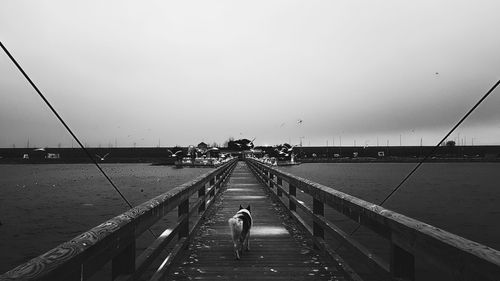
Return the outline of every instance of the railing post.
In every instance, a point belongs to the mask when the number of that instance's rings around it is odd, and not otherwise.
[[[277,194],[280,198],[282,195],[282,189],[281,191],[282,185],[282,179],[278,177],[277,178]]]
[[[198,213],[202,213],[206,208],[206,199],[205,195],[206,191],[206,185],[203,185],[198,191],[198,199],[202,198],[202,201],[198,209]]]
[[[296,187],[289,183],[289,191],[290,197],[294,197],[296,197]],[[289,209],[292,211],[296,211],[296,205],[292,200],[291,198],[289,200]]]
[[[273,180],[274,176],[269,170],[268,174],[269,172],[269,187],[272,188],[274,187]]]
[[[313,198],[313,214],[317,216],[324,216],[324,204],[320,201],[315,198]],[[322,239],[324,239],[324,231],[322,227],[315,221],[313,219],[313,235]]]
[[[187,198],[179,204],[178,209],[178,219],[182,219],[184,214],[185,215],[185,219],[183,223],[181,223],[181,224],[178,235],[179,239],[183,237],[187,237],[189,234],[189,198]]]
[[[135,272],[135,253],[136,247],[135,238],[133,238],[133,242],[128,245],[121,253],[112,259],[112,280],[116,279],[120,275],[124,275],[131,274]]]
[[[211,180],[210,178],[209,185],[211,188],[213,185],[213,189],[216,191],[214,193],[216,194],[218,191],[218,189],[215,185],[214,187],[215,182],[215,178],[212,178]]]
[[[391,243],[391,259],[390,270],[393,277],[396,278],[413,281],[415,280],[415,259],[413,255],[409,252],[403,249],[392,242]]]
[[[216,179],[215,177],[217,183],[216,186],[217,189],[220,189],[222,185],[222,182],[220,182],[221,179],[223,174],[227,171],[227,169],[216,175]]]

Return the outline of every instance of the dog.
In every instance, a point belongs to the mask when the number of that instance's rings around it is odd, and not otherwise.
[[[245,209],[240,205],[237,213],[231,218],[228,221],[231,232],[231,235],[236,255],[236,259],[239,260],[243,252],[243,246],[247,252],[250,250],[249,242],[250,234],[250,230],[253,223],[249,204]]]

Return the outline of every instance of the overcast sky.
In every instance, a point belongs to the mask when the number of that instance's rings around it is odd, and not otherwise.
[[[0,5],[0,39],[80,138],[89,146],[157,146],[190,145],[201,141],[222,143],[229,137],[255,139],[256,145],[303,141],[304,145],[340,145],[378,145],[400,145],[420,145],[434,145],[500,77],[500,1],[210,1],[2,1]],[[0,53],[0,147],[25,147],[29,138],[31,146],[71,146],[71,138],[5,55]],[[500,88],[480,107],[452,137],[469,144],[500,144]]]

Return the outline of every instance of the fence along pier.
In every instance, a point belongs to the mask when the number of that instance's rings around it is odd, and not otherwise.
[[[246,163],[233,160],[191,181],[150,200],[1,275],[0,280],[88,280],[106,264],[111,263],[110,280],[271,280],[362,280],[415,280],[417,259],[424,258],[437,265],[455,280],[500,280],[500,252],[485,246],[346,194],[265,165],[254,159],[247,159]],[[250,252],[244,252],[241,260],[235,260],[226,220],[235,213],[240,204],[250,204],[255,221],[251,234]],[[390,256],[388,260],[375,255],[367,248],[344,232],[330,220],[330,213],[333,210],[371,230],[387,242],[390,248]],[[159,236],[142,253],[136,253],[136,239],[167,214],[176,211],[178,217],[177,222]],[[356,255],[358,260],[348,264],[337,254],[338,243]],[[354,272],[357,263],[366,264],[374,272]],[[159,264],[158,268],[149,269],[152,264]],[[328,237],[334,237],[336,244]]]

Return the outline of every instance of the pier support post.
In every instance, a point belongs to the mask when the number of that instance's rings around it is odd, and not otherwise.
[[[291,184],[289,184],[289,192],[290,196],[296,197],[296,187]],[[296,205],[290,198],[289,200],[289,209],[292,211],[296,211]]]
[[[210,183],[209,181],[210,186],[213,186],[215,183],[215,178],[210,179]]]
[[[313,198],[313,214],[318,216],[324,216],[324,204],[320,201],[315,198]],[[313,221],[313,235],[322,239],[324,239],[324,231],[322,227],[315,221]],[[314,247],[317,248],[316,244]]]
[[[282,179],[278,177],[277,178],[277,195],[280,197],[282,197]]]
[[[413,281],[415,280],[415,259],[413,255],[409,252],[398,246],[391,241],[391,260],[390,269],[392,276],[396,279],[401,279]]]
[[[189,234],[189,198],[181,202],[178,206],[178,219],[184,219],[184,220],[181,224],[178,235],[179,239],[183,237],[187,237]]]
[[[206,208],[206,195],[205,197],[206,189],[206,185],[203,185],[198,191],[198,199],[202,198],[202,201],[198,209],[198,213],[199,213],[203,212]],[[214,187],[213,187],[214,189],[216,188]]]
[[[136,248],[135,237],[131,243],[117,256],[112,259],[112,280],[115,280],[118,276],[123,275],[131,274],[135,272],[135,252]]]

